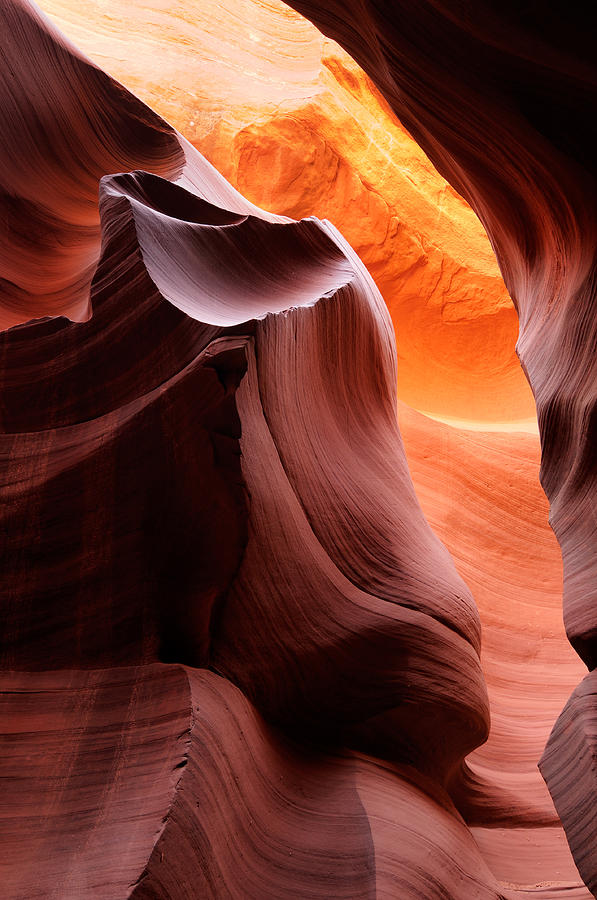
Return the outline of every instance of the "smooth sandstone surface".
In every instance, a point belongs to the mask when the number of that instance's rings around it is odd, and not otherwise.
[[[268,725],[238,689],[211,671],[153,664],[135,668],[3,674],[1,715],[3,750],[0,772],[10,787],[1,804],[0,831],[7,852],[1,864],[5,896],[75,900],[83,896],[117,900],[124,898],[257,897],[277,898],[290,894],[301,897],[456,896],[484,899],[511,896],[498,894],[473,838],[444,793],[414,770],[351,752],[325,753],[298,746]]]
[[[388,311],[366,268],[334,227],[313,218],[297,223],[260,212],[232,189],[189,143],[86,61],[47,26],[33,7],[12,2],[3,8],[8,46],[20,28],[39,58],[56,121],[67,113],[77,166],[69,158],[63,172],[77,195],[78,175],[102,163],[84,157],[89,119],[100,115],[91,89],[101,78],[108,108],[119,104],[127,125],[110,138],[126,160],[138,141],[156,147],[154,172],[104,173],[99,182],[99,263],[89,282],[89,315],[83,322],[45,316],[2,332],[3,558],[3,651],[6,766],[16,796],[2,795],[2,819],[8,841],[20,849],[10,860],[10,894],[18,898],[34,884],[42,893],[76,897],[86,883],[97,896],[134,896],[193,897],[202,873],[207,896],[315,895],[331,890],[325,878],[334,867],[349,892],[386,893],[399,885],[404,895],[502,896],[445,789],[465,754],[485,739],[488,726],[487,698],[479,660],[479,622],[475,605],[446,551],[427,525],[414,494],[396,421],[396,354]],[[234,740],[233,701],[218,700],[219,731],[210,743],[202,725],[188,798],[177,789],[170,730],[159,739],[150,715],[169,718],[169,702],[184,710],[187,698],[158,699],[146,717],[126,698],[146,676],[160,680],[157,664],[172,661],[190,662],[198,679],[226,676],[265,718],[311,746],[309,753],[342,776],[346,753],[374,754],[379,761],[357,767],[363,800],[347,794],[336,834],[319,843],[320,870],[308,843],[296,861],[291,802],[280,802],[279,838],[246,852],[247,875],[225,854],[232,831],[226,820],[203,837],[214,803],[224,816],[236,814],[235,797],[228,799],[226,771],[202,789],[211,765],[226,764],[225,742]],[[109,804],[115,748],[131,744],[129,787],[142,775],[155,779],[156,798],[146,806]],[[62,712],[90,681],[107,690],[127,662],[123,689],[109,703],[112,727],[102,732],[101,704],[91,709],[89,727]],[[39,785],[57,815],[23,818],[15,766],[31,765],[31,805]],[[103,829],[136,836],[120,871],[98,873],[97,853],[107,845]],[[52,729],[32,718],[19,723],[21,691],[46,692]],[[160,775],[145,771],[143,718],[165,761]],[[36,852],[36,834],[62,850],[46,872]],[[42,198],[60,229],[70,207],[50,190]],[[351,808],[361,814],[364,848],[346,843]],[[237,751],[233,779],[244,793],[251,790],[246,757]],[[35,96],[22,99],[14,126],[41,116]],[[247,831],[258,817],[269,822],[267,791],[249,816],[239,807]],[[90,837],[79,846],[68,834],[78,815],[87,819]],[[49,753],[61,741],[83,745],[74,758]],[[17,161],[11,145],[3,177],[12,178]],[[49,153],[47,172],[63,171],[56,153]],[[446,740],[439,746],[429,740],[439,723]],[[152,853],[161,825],[167,846]],[[395,767],[420,767],[406,781]],[[260,761],[256,779],[270,776],[267,761]],[[190,728],[182,721],[175,728],[176,743]],[[89,776],[94,796],[76,789]],[[380,544],[372,558],[365,550],[373,537]],[[5,87],[21,61],[15,52]],[[361,342],[336,340],[357,330]],[[73,823],[65,824],[63,804],[74,813]],[[347,479],[325,476],[339,466]],[[330,347],[343,349],[330,367]],[[371,497],[382,518],[371,519]],[[317,821],[317,807],[302,818]],[[293,388],[303,378],[304,397]]]
[[[510,314],[502,284],[496,281],[493,257],[475,218],[428,162],[348,55],[282,4],[242,3],[183,12],[179,7],[139,4],[127,9],[96,7],[92,24],[68,4],[51,3],[45,7],[93,57],[174,122],[248,197],[275,211],[297,216],[316,209],[341,225],[375,277],[391,311],[398,334],[400,395],[448,420],[481,418],[493,432],[466,434],[415,416],[401,422],[414,483],[428,518],[449,547],[479,606],[484,627],[483,669],[489,685],[493,722],[490,740],[468,763],[466,810],[486,854],[502,878],[514,882],[545,878],[548,862],[555,881],[577,878],[536,765],[555,717],[583,669],[566,644],[561,624],[561,562],[546,522],[547,512],[537,484],[538,447],[533,435],[516,431],[516,421],[530,396],[517,363],[508,362],[509,389],[496,371],[496,363],[506,358],[494,343],[502,333],[506,354],[511,354],[515,336],[498,324]],[[145,54],[124,52],[122,33],[132,33]],[[170,76],[166,91],[149,60],[157,59]],[[525,833],[497,828],[499,822],[525,826]],[[425,246],[426,256],[413,257],[413,241]],[[387,216],[393,209],[398,227],[388,230]],[[463,345],[453,344],[461,328]],[[498,433],[508,419],[508,433]]]
[[[440,175],[394,116],[364,73],[337,44],[324,38],[311,24],[279,0],[227,0],[225,4],[209,0],[193,5],[155,0],[124,5],[118,0],[87,3],[84,9],[67,0],[44,0],[42,7],[83,51],[181,131],[245,197],[263,208],[298,219],[311,214],[331,220],[343,233],[370,270],[391,312],[398,338],[400,398],[416,408],[443,417],[499,422],[533,420],[535,413],[532,396],[514,353],[519,325],[484,230],[468,206]]]
[[[564,702],[586,670],[566,640],[562,620],[562,563],[557,542],[547,523],[547,502],[538,482],[539,450],[533,434],[459,430],[429,419],[401,404],[399,418],[410,470],[423,509],[430,524],[446,544],[477,602],[482,624],[482,664],[490,698],[491,728],[488,741],[466,759],[466,787],[457,800],[491,869],[504,881],[519,885],[530,882],[577,883],[578,877],[548,791],[536,766],[551,730]]]
[[[39,900],[90,897],[128,898],[165,824],[187,756],[190,739],[192,708],[188,682],[181,667],[148,666],[81,671],[31,672],[3,672],[1,678],[0,711],[0,775],[3,787],[0,809],[0,837],[3,849],[0,871],[3,896]]]
[[[564,3],[525,7],[513,3],[462,5],[439,1],[417,5],[370,0],[352,4],[330,2],[323,7],[306,0],[294,0],[292,6],[315,22],[328,36],[338,39],[371,76],[394,110],[440,171],[470,203],[487,229],[520,319],[518,351],[535,396],[542,447],[541,481],[550,503],[550,520],[562,549],[564,568],[564,618],[569,641],[591,670],[597,661],[595,609],[595,483],[597,468],[595,449],[595,264],[597,240],[595,165],[595,121],[587,112],[595,103],[594,8],[587,14]],[[565,825],[572,851],[586,884],[595,885],[597,866],[590,829],[581,827],[584,796],[595,796],[590,770],[569,765],[563,775],[555,760],[567,758],[566,737],[569,729],[555,728],[541,768],[555,796],[561,797],[563,777],[570,795]],[[563,716],[573,715],[574,703]]]
[[[560,563],[536,480],[538,442],[515,426],[529,412],[529,395],[512,355],[514,318],[484,235],[468,208],[437,174],[346,54],[281,4],[240,4],[188,12],[138,6],[119,18],[145,52],[112,60],[118,39],[113,18],[97,18],[95,35],[67,6],[51,9],[80,46],[97,41],[107,67],[189,136],[265,214],[235,192],[184,139],[49,30],[28,5],[6,4],[4,114],[14,127],[0,160],[10,224],[2,297],[4,325],[65,311],[70,317],[23,325],[2,334],[2,461],[4,585],[2,668],[39,671],[6,674],[4,758],[13,792],[0,806],[0,824],[17,853],[8,862],[11,893],[76,898],[86,883],[101,897],[195,897],[262,896],[514,897],[587,898],[535,765],[557,713],[584,670],[564,640],[560,618]],[[569,730],[556,727],[542,766],[559,772],[554,798],[574,849],[584,842],[586,810],[568,789],[575,750],[562,750]],[[399,394],[439,418],[478,420],[494,430],[459,430],[399,407],[414,492],[395,418],[396,358],[387,310],[366,268],[331,224],[283,219],[315,212],[330,217],[357,248],[381,287],[399,333]],[[15,95],[13,75],[22,63],[14,36],[29,45],[50,90]],[[37,807],[20,821],[14,808],[33,799],[17,776],[23,746],[56,818]],[[99,850],[126,828],[131,840],[119,867],[101,872]],[[473,588],[484,628],[482,660],[494,722],[488,743],[462,761],[488,734],[488,706],[479,658],[479,619],[468,588]],[[77,843],[61,817],[68,807],[93,835]],[[71,707],[93,684],[104,700],[90,712]],[[20,696],[47,699],[50,732]],[[94,721],[106,702],[112,726],[96,746]],[[192,59],[202,88],[189,107],[184,98]],[[143,754],[147,736],[162,748],[148,776]],[[149,60],[160,74],[179,73],[165,92],[147,74]],[[57,748],[64,738],[83,741],[75,764]],[[172,703],[185,720],[177,737],[164,726]],[[88,760],[120,758],[125,734],[123,776]],[[26,173],[20,148],[34,138],[36,166]],[[591,887],[591,845],[575,858]],[[40,881],[38,834],[53,863]],[[144,807],[133,802],[143,778],[153,779]],[[148,698],[148,718],[136,714],[139,692]],[[181,767],[177,749],[184,734],[190,748]],[[80,779],[90,778],[94,797],[79,793]],[[457,566],[426,524],[416,499]],[[239,43],[238,20],[254,37]],[[590,763],[578,772],[590,784]]]

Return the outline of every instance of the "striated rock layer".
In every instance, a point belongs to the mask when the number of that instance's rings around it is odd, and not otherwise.
[[[501,881],[532,886],[548,881],[567,896],[578,877],[536,764],[557,714],[585,669],[567,645],[561,624],[561,560],[546,522],[547,514],[536,479],[538,449],[535,434],[518,431],[529,402],[528,387],[512,354],[517,325],[483,230],[462,199],[444,182],[349,56],[281,2],[230,2],[190,10],[153,1],[125,9],[118,3],[88,4],[84,16],[67,0],[45,0],[44,6],[95,60],[121,79],[186,134],[250,199],[276,212],[298,217],[316,210],[339,225],[368,266],[385,298],[398,332],[400,396],[448,421],[461,416],[493,431],[458,431],[401,409],[401,426],[415,486],[428,519],[447,545],[479,605],[484,632],[482,663],[489,690],[493,726],[488,743],[468,760],[464,783],[451,788],[485,855]],[[123,48],[123,34],[134,35],[135,54]],[[291,391],[283,402],[294,403]]]
[[[10,897],[256,897],[381,896],[413,898],[587,897],[564,850],[551,804],[528,772],[563,690],[579,672],[570,659],[526,732],[512,723],[529,702],[503,675],[520,685],[526,650],[518,633],[502,642],[496,631],[483,656],[499,724],[487,748],[462,761],[488,734],[488,704],[479,659],[479,619],[470,593],[425,520],[415,497],[396,420],[396,362],[391,323],[381,296],[360,260],[332,225],[311,218],[298,223],[258,209],[234,191],[184,138],[71,47],[32,7],[12,0],[2,8],[2,110],[11,135],[0,147],[0,173],[9,226],[2,271],[5,325],[59,313],[70,316],[20,324],[0,336],[2,512],[1,765],[8,787],[0,802],[3,882]],[[444,527],[448,489],[425,496],[425,479],[438,477],[424,452],[410,456],[428,513],[479,594],[487,622],[495,613],[495,593],[469,556],[477,520],[468,518],[496,453],[526,451],[523,438],[483,437],[484,453],[470,436],[403,411],[413,448],[454,440],[470,478],[459,484],[465,528]],[[464,314],[463,338],[512,318],[494,272],[476,284],[499,297],[491,312],[462,292],[470,261],[459,275],[436,245],[413,269],[443,270],[414,279],[442,309],[418,314],[423,323],[456,321],[448,284]],[[333,81],[325,89],[348,103],[333,153],[354,165],[358,153],[351,138],[339,149],[342,127],[358,107],[361,123],[390,122],[394,141],[407,141],[353,65],[336,48],[316,46]],[[217,154],[233,142],[237,184],[255,171],[249,147],[256,134],[240,118],[229,131],[221,119],[203,139]],[[540,588],[524,586],[541,638],[560,648],[554,616],[556,567]],[[274,156],[297,144],[295,126],[270,114],[257,141],[262,165],[271,166],[265,146],[274,134]],[[371,217],[389,232],[368,258],[379,279],[395,237],[384,211]],[[451,210],[432,240],[471,214],[442,186]],[[555,799],[564,819],[588,812],[566,798],[567,765]],[[520,839],[537,847],[537,869],[528,873],[528,855],[511,851]],[[439,350],[440,336],[410,354],[416,366]],[[291,214],[302,215],[307,200],[286,188]],[[306,144],[322,112],[306,108]],[[502,746],[514,733],[523,751],[509,759]],[[416,292],[400,268],[405,311]],[[505,568],[486,548],[485,575]],[[463,409],[465,390],[452,408],[441,402],[445,416]],[[35,59],[39,91],[21,46]],[[509,394],[504,380],[491,415]],[[590,779],[590,747],[580,772]],[[539,659],[537,692],[546,665]],[[586,872],[591,849],[579,858]],[[118,864],[105,864],[111,847]]]
[[[464,786],[452,791],[490,867],[503,883],[530,886],[548,882],[565,898],[580,881],[553,804],[536,765],[546,741],[565,700],[586,669],[567,642],[561,619],[561,553],[547,522],[547,502],[538,482],[539,448],[535,434],[517,432],[461,430],[431,420],[401,404],[399,419],[410,469],[420,503],[432,527],[449,548],[458,569],[473,592],[479,608],[483,632],[481,660],[490,699],[491,729],[488,741],[467,758]],[[580,896],[590,896],[577,887]]]
[[[533,399],[514,352],[519,325],[484,230],[469,207],[444,180],[387,107],[386,103],[348,54],[280,0],[206,0],[194,5],[148,0],[124,6],[120,0],[92,0],[83,8],[69,0],[43,0],[43,8],[90,57],[167,119],[195,145],[244,196],[261,207],[296,219],[313,214],[329,219],[340,229],[370,270],[390,310],[398,337],[399,395],[406,403],[438,416],[496,422],[535,418]]]
[[[293,6],[316,23],[328,35],[340,41],[371,76],[391,105],[440,171],[474,208],[487,230],[520,318],[519,354],[535,395],[542,443],[542,483],[550,502],[550,519],[562,549],[564,564],[564,617],[569,640],[591,670],[597,659],[595,604],[594,502],[597,468],[594,450],[595,392],[595,218],[594,119],[586,113],[595,103],[594,12],[588,19],[578,10],[557,2],[546,8],[505,3],[498,10],[486,2],[465,7],[441,0],[417,5],[368,0],[358,4],[328,3],[323,7],[306,0],[294,0]],[[555,760],[573,759],[566,749],[567,728],[555,727],[541,768],[552,790],[583,878],[595,890],[597,867],[590,829],[581,827],[584,795],[595,795],[590,769],[569,764],[563,774]],[[587,688],[581,706],[572,701],[564,715],[565,721],[592,702]]]
[[[479,619],[474,603],[446,550],[431,531],[415,498],[396,421],[396,355],[388,312],[366,268],[332,225],[313,219],[295,223],[261,212],[237,194],[185,140],[70,47],[33,8],[15,0],[1,7],[5,95],[10,98],[14,77],[25,87],[17,105],[5,102],[12,137],[0,160],[6,194],[23,199],[37,181],[36,204],[26,205],[28,234],[46,236],[48,267],[65,235],[100,256],[93,271],[66,247],[59,271],[65,298],[88,290],[88,315],[53,318],[46,272],[27,271],[28,283],[8,284],[8,296],[42,318],[5,330],[0,337],[2,504],[2,767],[8,787],[0,802],[3,883],[10,897],[257,897],[390,894],[492,898],[504,897],[446,790],[458,776],[463,757],[486,738],[489,708],[479,660]],[[48,157],[29,182],[21,173],[32,137]],[[28,79],[29,61],[15,51],[16,35],[36,56],[43,99]],[[74,150],[62,161],[53,130],[60,124]],[[99,177],[99,206],[93,210],[89,184]],[[78,197],[89,213],[83,224],[73,211]],[[126,121],[109,128],[114,106]],[[115,157],[133,171],[113,174]],[[58,193],[58,174],[69,186]]]
[[[414,770],[350,751],[317,752],[294,744],[266,723],[237,687],[212,672],[171,664],[83,671],[5,674],[1,727],[14,753],[1,756],[0,768],[9,788],[3,799],[0,827],[4,846],[10,850],[2,862],[5,896],[40,898],[100,898],[261,897],[375,897],[380,896],[497,898],[498,894],[471,835],[443,791]],[[23,756],[28,759],[28,772],[22,770]]]

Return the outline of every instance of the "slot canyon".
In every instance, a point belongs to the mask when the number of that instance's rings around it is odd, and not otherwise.
[[[37,0],[0,0],[0,469],[2,473],[0,692],[0,897],[10,900],[382,900],[583,900],[597,896],[597,601],[597,368],[594,14],[572,3],[452,0],[193,0]]]

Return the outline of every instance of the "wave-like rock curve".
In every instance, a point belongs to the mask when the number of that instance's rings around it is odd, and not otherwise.
[[[350,4],[331,2],[322,7],[305,0],[295,0],[290,4],[345,47],[368,72],[400,118],[437,167],[477,212],[489,235],[520,320],[518,352],[535,396],[542,442],[542,483],[551,505],[550,520],[562,548],[564,564],[564,617],[569,640],[590,669],[597,664],[595,608],[594,498],[597,468],[595,454],[595,250],[597,233],[593,118],[586,114],[595,104],[594,15],[560,2],[544,7],[481,3],[466,7],[441,0],[414,5],[371,0]],[[587,884],[595,884],[597,857],[588,851],[589,833],[574,824],[583,804],[561,803],[562,774],[554,769],[554,759],[566,757],[565,730],[556,726],[541,768],[560,808],[575,859]],[[580,782],[576,768],[569,766],[566,780],[572,797],[595,793],[590,776]],[[564,716],[572,716],[573,703]]]
[[[5,629],[0,659],[4,673],[4,761],[15,792],[1,802],[0,822],[15,853],[6,863],[11,897],[33,890],[74,898],[90,888],[97,896],[186,898],[199,888],[202,896],[373,896],[514,898],[490,873],[446,789],[461,799],[464,756],[486,738],[488,724],[487,698],[479,661],[479,620],[469,591],[423,517],[414,494],[395,417],[396,362],[391,323],[378,291],[353,251],[331,225],[311,218],[298,223],[260,211],[237,194],[181,136],[73,49],[29,5],[4,4],[5,101],[13,142],[0,146],[0,172],[14,220],[2,270],[6,283],[5,324],[62,314],[13,327],[0,337],[3,593]],[[29,85],[14,35],[29,43],[47,87],[42,101],[33,89],[14,94],[15,72]],[[14,772],[22,755],[52,814],[33,815]],[[101,873],[100,850],[132,827],[134,837],[118,871]],[[147,800],[125,821],[117,791],[119,778]],[[85,697],[91,685],[113,712],[101,742],[103,703],[73,710],[73,696]],[[77,809],[77,785],[88,776],[96,741],[103,763],[95,770],[85,808]],[[31,142],[49,151],[28,180],[22,151]],[[49,702],[50,729],[20,699],[28,692]],[[37,834],[53,865],[40,877]],[[41,250],[30,267],[25,221]],[[76,837],[64,817],[74,811],[83,825]],[[160,751],[147,768],[145,744],[155,741]],[[536,896],[560,896],[561,889],[547,885]],[[56,748],[61,741],[75,742],[71,757]],[[136,707],[148,692],[144,715]]]
[[[399,882],[406,897],[431,893],[499,898],[500,891],[443,787],[488,730],[487,700],[479,660],[479,622],[474,603],[449,556],[430,530],[415,499],[395,418],[396,359],[391,325],[385,305],[364,267],[335,229],[314,219],[297,223],[261,212],[241,198],[187,142],[57,37],[33,8],[17,2],[4,5],[3,43],[25,34],[39,57],[55,122],[68,123],[77,159],[62,155],[52,132],[33,136],[48,152],[50,167],[37,172],[39,209],[27,208],[31,230],[51,212],[56,229],[39,233],[42,261],[65,230],[87,243],[87,267],[66,251],[61,288],[49,303],[45,272],[28,271],[27,297],[19,290],[20,313],[39,317],[1,334],[2,583],[3,759],[12,792],[3,795],[0,822],[13,852],[5,862],[9,895],[81,896],[188,896],[202,876],[205,896],[279,896],[291,889],[306,897],[329,891],[314,865],[316,842],[322,871],[333,871],[340,895],[373,894]],[[277,839],[251,846],[247,871],[228,859],[235,818],[277,754],[281,777],[307,779],[273,804],[268,791],[252,794],[253,822],[279,821]],[[14,116],[12,141],[27,147],[29,123],[49,115],[25,92]],[[336,834],[321,840],[304,823],[317,822],[330,778],[335,783]],[[102,851],[125,830],[130,848],[113,871],[101,872]],[[14,151],[5,149],[0,164],[6,190],[24,195],[31,186],[16,177]],[[259,741],[253,773],[240,758],[238,716],[245,717],[248,746]],[[280,755],[277,738],[259,715],[310,746]],[[72,213],[72,194],[89,208],[89,230]],[[77,283],[87,304],[85,317],[72,309],[72,285]],[[25,63],[14,51],[4,71],[7,84]],[[291,815],[297,794],[311,798],[298,822]],[[123,146],[120,164],[99,152],[105,144]],[[122,98],[115,134],[105,136],[117,98]],[[188,722],[205,706],[218,721]],[[429,853],[424,833],[442,864],[422,866]],[[175,661],[188,664],[191,699]],[[26,760],[28,792],[14,770]],[[135,149],[155,135],[154,155]],[[224,689],[208,666],[235,684]],[[69,190],[54,190],[57,169]],[[93,182],[100,183],[97,209],[90,194]]]

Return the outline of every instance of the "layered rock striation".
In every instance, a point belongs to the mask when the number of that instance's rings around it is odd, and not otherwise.
[[[366,75],[337,43],[325,38],[310,23],[279,0],[206,0],[194,6],[150,0],[125,6],[117,0],[88,3],[83,11],[69,0],[44,0],[43,8],[95,62],[126,85],[186,136],[244,196],[262,208],[297,219],[312,215],[328,219],[340,229],[370,271],[389,308],[398,337],[400,398],[417,409],[445,418],[505,422],[535,419],[533,398],[514,353],[519,323],[484,230],[470,208],[440,175],[394,115]]]
[[[321,7],[304,0],[291,4],[344,46],[368,72],[399,117],[437,167],[479,215],[489,235],[520,320],[518,351],[536,400],[542,447],[541,481],[550,502],[550,520],[562,549],[564,565],[564,619],[570,641],[590,670],[595,667],[595,611],[594,496],[596,465],[594,448],[595,366],[595,209],[594,122],[587,112],[595,103],[594,16],[557,2],[547,8],[506,3],[498,10],[488,2],[465,7],[447,2],[389,4],[378,0],[350,5],[334,3]],[[582,797],[595,791],[590,770],[569,765],[565,776],[554,760],[571,758],[565,747],[567,728],[555,727],[541,768],[553,793],[583,878],[595,891],[597,866],[590,829],[582,828]],[[588,684],[578,708],[573,700],[563,716],[568,719],[576,708],[586,710],[591,694]]]
[[[3,882],[12,897],[131,897],[375,895],[386,892],[502,896],[446,790],[468,752],[487,736],[488,705],[479,659],[479,620],[471,595],[423,517],[412,487],[395,416],[397,359],[386,306],[363,264],[332,225],[313,219],[294,222],[260,212],[236,193],[184,139],[69,46],[32,7],[16,1],[3,6],[3,38],[10,53],[17,33],[35,54],[46,92],[21,96],[2,175],[6,193],[23,197],[30,186],[14,174],[31,138],[49,154],[47,168],[34,176],[51,184],[27,210],[29,234],[52,221],[56,231],[40,230],[41,258],[67,232],[99,257],[93,272],[65,251],[60,271],[66,298],[76,282],[88,291],[86,315],[51,317],[45,278],[30,271],[27,296],[19,284],[10,296],[38,318],[3,331],[1,341],[3,533],[2,768],[10,789],[2,797]],[[27,85],[28,59],[15,51],[4,71],[6,95],[16,74]],[[50,127],[66,121],[72,154],[62,161]],[[113,174],[114,158],[101,152],[105,140],[131,172]],[[72,214],[79,191],[93,229]],[[115,105],[126,122],[104,136]],[[100,181],[97,211],[89,199],[92,175]],[[54,172],[69,182],[69,192],[54,190]],[[90,121],[96,140],[86,156]]]
[[[210,5],[175,25],[172,10],[152,10],[173,71],[190,57],[174,45],[182,33],[227,59],[235,78],[207,80],[213,104],[183,104],[176,89],[159,100],[217,164],[231,148],[225,172],[251,199],[243,198],[185,138],[77,51],[34,7],[12,0],[2,7],[0,101],[7,128],[0,149],[0,169],[7,238],[0,264],[4,332],[0,335],[2,524],[1,765],[8,789],[0,802],[0,832],[9,852],[1,865],[9,897],[317,897],[586,898],[534,766],[556,711],[583,667],[564,649],[557,622],[559,566],[533,485],[535,443],[532,434],[454,430],[401,406],[401,422],[422,508],[459,566],[429,528],[414,491],[396,418],[396,351],[388,308],[357,254],[332,224],[303,214],[331,214],[367,261],[404,336],[405,398],[440,417],[519,423],[529,406],[509,350],[514,314],[470,211],[437,176],[351,60],[288,9],[254,5],[253,38],[238,59],[209,27]],[[542,413],[540,384],[564,385],[549,322],[569,329],[568,363],[588,390],[590,359],[577,360],[584,319],[573,321],[568,294],[553,291],[575,271],[568,218],[549,225],[570,182],[560,181],[555,207],[532,206],[537,183],[551,190],[565,168],[560,147],[547,176],[534,158],[547,147],[520,126],[526,107],[513,112],[479,70],[464,90],[464,73],[482,58],[489,74],[504,60],[504,32],[494,28],[490,51],[474,15],[463,29],[437,7],[402,10],[399,36],[381,9],[358,12],[360,30],[350,31],[350,8],[333,20],[327,10],[305,9],[363,63],[435,163],[482,215],[522,317],[521,344],[542,417],[544,478],[565,554],[568,599],[574,624],[574,571],[588,573],[587,555],[578,549],[591,531],[573,497],[590,482],[590,427]],[[592,693],[587,681],[553,733],[543,765],[581,872],[593,888],[590,803],[577,798],[592,779],[590,732]],[[577,457],[563,508],[553,500],[553,454],[576,428]],[[246,102],[238,75],[277,41],[281,21],[287,23],[277,69],[257,66],[258,97]],[[470,119],[482,94],[499,126],[473,146]],[[488,735],[489,706],[480,660],[480,618],[462,574],[474,589],[486,629],[483,657],[495,724],[488,744],[470,755]],[[495,389],[495,396],[475,402],[456,348],[471,346],[475,384]],[[304,87],[304,57],[287,66],[296,28],[312,71],[312,97]],[[548,76],[519,48],[518,66],[530,85]],[[486,158],[501,127],[518,138],[516,160],[511,147]],[[457,93],[465,100],[462,135],[453,136],[437,119],[454,122]],[[314,134],[325,136],[305,182],[298,177]],[[132,86],[157,98],[139,54]],[[365,133],[373,136],[369,178],[358,166]],[[516,177],[520,183],[515,217],[500,191]],[[417,41],[435,43],[450,36],[431,67]],[[458,47],[476,48],[447,79],[445,69]],[[418,168],[428,175],[427,190],[405,188]],[[502,459],[519,459],[510,483],[503,485]],[[391,156],[406,151],[411,167],[399,176]],[[289,71],[278,96],[267,97],[277,71]],[[483,363],[481,346],[489,340],[500,363]],[[331,188],[308,203],[323,171]],[[530,533],[541,552],[525,567]],[[452,325],[459,336],[450,351],[441,351]],[[156,49],[152,29],[138,37],[142,46]],[[545,683],[552,657],[558,658],[558,674]],[[590,665],[589,642],[574,640]],[[538,319],[538,285],[548,310]],[[511,520],[506,543],[497,518]],[[465,250],[450,231],[471,236]],[[447,371],[455,388],[437,390]],[[515,624],[522,603],[526,626]]]

